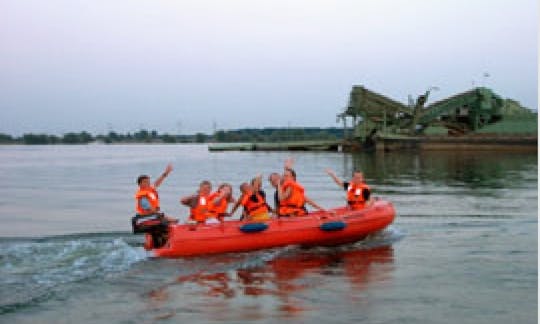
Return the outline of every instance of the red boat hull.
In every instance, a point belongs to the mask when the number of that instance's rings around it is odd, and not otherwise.
[[[390,202],[377,200],[369,207],[359,211],[351,211],[344,207],[330,210],[326,212],[314,212],[302,217],[279,218],[266,221],[267,228],[256,232],[244,232],[240,229],[248,223],[241,221],[227,221],[220,224],[204,225],[181,225],[175,224],[169,226],[169,240],[163,247],[151,250],[156,257],[180,257],[256,250],[291,245],[314,246],[330,246],[355,242],[361,240],[370,234],[381,230],[393,222],[395,215],[394,207]]]

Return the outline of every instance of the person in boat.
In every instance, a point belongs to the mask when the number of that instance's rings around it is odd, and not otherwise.
[[[347,199],[348,207],[353,210],[361,210],[367,206],[371,203],[370,196],[371,191],[369,186],[365,182],[364,178],[363,173],[357,170],[353,171],[352,178],[348,181],[345,182],[338,178],[333,170],[327,168],[326,173],[332,178],[337,185],[344,189],[347,193]]]
[[[139,188],[135,195],[136,203],[136,211],[137,215],[141,216],[158,215],[156,214],[163,215],[160,209],[160,203],[158,194],[157,189],[163,182],[168,175],[172,172],[173,168],[171,164],[169,164],[164,171],[156,181],[151,185],[151,178],[147,175],[140,175],[137,179],[137,183]],[[167,216],[167,220],[172,221],[176,221],[175,219],[169,218]]]
[[[272,211],[278,214],[279,204],[279,198],[278,189],[279,185],[283,183],[283,179],[282,175],[276,172],[274,172],[269,175],[268,181],[275,190],[274,195],[274,208]],[[284,163],[284,172],[288,170],[293,170],[294,161],[295,160],[291,158],[287,158]]]
[[[251,180],[251,186],[253,187],[253,191],[258,193],[265,199],[266,205],[270,214],[274,212],[274,209],[270,206],[266,200],[266,194],[264,190],[262,188],[263,181],[262,180],[262,174],[260,174]]]
[[[279,206],[279,202],[278,187],[282,181],[282,177],[279,173],[275,172],[274,172],[269,175],[268,181],[275,190],[274,195],[274,210],[277,214],[277,212]]]
[[[136,216],[132,218],[133,231],[137,233],[144,227],[151,224],[159,225],[152,229],[148,226],[148,230],[152,232],[152,236],[154,241],[154,245],[159,245],[162,241],[166,240],[166,232],[165,228],[168,223],[175,223],[177,220],[164,215],[161,211],[159,197],[157,189],[163,182],[166,177],[172,172],[173,168],[171,164],[169,164],[164,171],[152,185],[149,175],[141,175],[137,178],[138,190],[135,195],[136,205]]]
[[[189,222],[201,224],[205,223],[208,215],[209,209],[209,197],[212,190],[212,186],[209,180],[205,180],[200,183],[198,192],[192,195],[181,198],[180,201],[183,205],[190,207],[190,213]]]
[[[307,214],[306,203],[319,210],[324,211],[324,209],[305,195],[304,187],[299,184],[296,180],[296,172],[291,168],[286,168],[283,174],[282,182],[278,184],[277,193],[278,191],[279,206],[277,212],[278,216],[282,217],[299,216]]]
[[[231,216],[227,211],[228,204],[236,202],[232,194],[232,187],[229,183],[224,183],[219,186],[217,191],[209,195],[208,200],[208,212],[206,216],[206,223],[215,223],[224,222],[224,217]]]
[[[266,202],[265,193],[261,189],[262,179],[262,175],[253,179],[251,184],[245,182],[240,185],[240,190],[242,195],[233,208],[231,214],[235,212],[240,205],[244,207],[244,210],[242,218],[246,218],[252,221],[264,221],[270,219],[269,213],[270,209]]]

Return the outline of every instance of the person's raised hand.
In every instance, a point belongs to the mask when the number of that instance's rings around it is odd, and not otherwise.
[[[287,169],[293,169],[294,163],[294,159],[291,157],[290,157],[286,159],[284,163],[284,168]]]

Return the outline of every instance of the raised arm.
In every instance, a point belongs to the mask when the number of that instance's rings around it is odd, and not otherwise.
[[[160,186],[164,180],[173,169],[173,168],[172,164],[168,164],[166,168],[162,174],[160,176],[154,183],[154,187],[156,188]]]
[[[284,163],[284,170],[292,170],[294,165],[294,159],[291,157],[290,157],[286,159]]]
[[[234,205],[229,214],[232,216],[240,206],[242,202],[244,196],[243,195],[237,200],[236,201]]]
[[[318,210],[322,211],[326,210],[325,209],[317,204],[312,200],[309,197],[305,196],[305,202]]]
[[[197,202],[198,196],[198,194],[194,194],[189,196],[183,197],[180,200],[181,204],[182,204],[189,207],[195,207]]]
[[[255,192],[257,192],[261,190],[262,186],[262,174],[258,174],[254,179],[253,177],[252,184],[253,188]]]
[[[331,177],[338,186],[343,187],[344,184],[342,180],[337,177],[334,171],[330,169],[326,169],[326,173]]]
[[[218,193],[216,197],[210,202],[215,205],[216,205],[220,203],[222,199],[223,199],[227,196],[229,192],[228,191],[228,187],[225,187],[218,189]]]
[[[277,187],[278,196],[278,200],[281,201],[288,199],[291,195],[292,194],[292,190],[291,186],[288,186],[284,191],[281,182]]]

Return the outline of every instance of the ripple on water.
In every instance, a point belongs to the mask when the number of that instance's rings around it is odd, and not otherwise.
[[[129,269],[131,265],[147,258],[146,252],[142,248],[131,245],[128,239],[112,235],[108,235],[83,235],[78,239],[76,235],[27,240],[19,239],[13,241],[6,239],[0,240],[0,286],[12,288],[0,290],[0,313],[5,313],[59,296],[63,285],[114,274]]]

